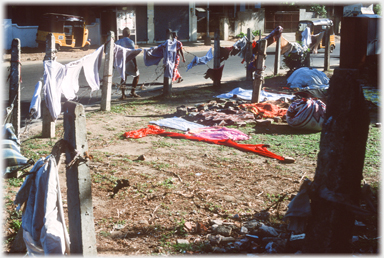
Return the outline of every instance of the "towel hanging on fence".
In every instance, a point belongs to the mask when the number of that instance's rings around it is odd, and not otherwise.
[[[222,77],[222,75],[224,64],[218,68],[208,69],[206,73],[205,74],[204,78],[207,79],[209,78],[213,80],[213,81],[218,80],[220,81]]]
[[[204,57],[199,57],[195,56],[193,60],[188,64],[187,68],[186,72],[187,71],[192,68],[192,67],[197,65],[206,64],[213,59],[212,48],[210,48]]]
[[[40,81],[35,85],[35,89],[30,105],[29,112],[33,111],[34,113],[32,116],[32,118],[37,119],[41,117],[41,96],[42,82]]]

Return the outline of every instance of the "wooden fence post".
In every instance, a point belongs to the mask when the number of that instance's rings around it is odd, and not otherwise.
[[[16,136],[19,138],[20,130],[21,113],[20,108],[20,77],[21,69],[20,56],[21,52],[20,45],[20,39],[16,38],[12,40],[11,57],[11,69],[10,80],[9,97],[9,101],[8,105],[11,106],[13,103],[13,110],[11,116],[11,122],[14,128]]]
[[[46,101],[47,100],[43,99],[41,104],[42,116],[42,137],[45,138],[54,138],[55,136],[55,123],[52,119],[50,112],[46,105]],[[56,60],[55,38],[53,34],[49,33],[46,37],[46,54],[44,58],[44,61],[49,60]]]
[[[215,70],[216,69],[220,67],[220,36],[219,29],[217,29],[215,30],[214,41],[214,62],[213,66]],[[221,81],[219,80],[214,80],[213,82],[213,86],[219,88],[221,84]]]
[[[259,45],[257,61],[257,69],[255,73],[255,78],[253,82],[253,87],[252,98],[251,102],[254,103],[259,103],[259,97],[261,89],[264,79],[263,75],[264,73],[264,68],[266,56],[266,52],[267,46],[266,41],[267,40],[264,39],[260,40],[258,45]]]
[[[274,75],[276,75],[278,74],[280,70],[281,50],[281,39],[282,35],[280,35],[277,40],[276,43],[275,59],[274,68]]]
[[[252,40],[250,28],[248,28],[247,31],[247,35],[248,41],[246,47],[245,62],[246,60],[246,79],[247,81],[251,81],[252,79],[252,73],[249,69],[248,71],[248,67],[251,61],[252,57]]]
[[[324,71],[326,71],[330,70],[330,28],[328,25],[325,34],[325,45],[324,62]]]
[[[70,245],[71,254],[81,254],[85,256],[96,256],[97,254],[92,201],[91,186],[91,177],[87,160],[81,160],[67,168],[66,174],[67,180],[67,193],[68,209],[69,231],[71,245]],[[82,158],[88,150],[87,140],[86,121],[84,107],[80,104],[69,101],[64,104],[64,139],[76,149]],[[66,153],[67,161],[73,160],[75,155],[67,151]]]
[[[114,42],[114,38],[115,38],[113,30],[108,33],[107,45],[106,43],[105,59],[104,63],[103,82],[102,87],[101,106],[101,110],[104,111],[110,111],[111,109],[111,102],[112,86],[113,64]]]

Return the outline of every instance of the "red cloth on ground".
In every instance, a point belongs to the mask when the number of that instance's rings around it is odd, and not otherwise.
[[[243,108],[257,115],[262,113],[262,117],[269,118],[277,117],[281,117],[285,115],[287,111],[287,109],[281,108],[276,105],[275,105],[268,103],[252,103],[248,104],[242,104],[238,107]]]
[[[258,144],[254,145],[250,144],[240,144],[233,141],[229,139],[223,140],[212,140],[204,138],[192,136],[185,135],[185,134],[170,132],[161,132],[163,133],[158,133],[159,135],[164,136],[175,138],[179,138],[192,140],[205,142],[214,144],[223,145],[236,148],[237,149],[248,152],[253,152],[260,155],[272,158],[279,160],[284,160],[285,158],[281,156],[275,154],[267,150],[266,145],[262,144]]]
[[[230,139],[222,140],[212,140],[200,137],[190,136],[184,134],[172,132],[166,132],[158,126],[154,125],[148,125],[148,128],[145,128],[137,130],[124,133],[123,137],[130,138],[135,138],[135,139],[143,137],[150,134],[157,134],[163,136],[177,138],[193,140],[198,141],[227,146],[236,148],[237,149],[248,152],[252,152],[260,155],[272,158],[279,160],[285,160],[285,158],[281,156],[275,154],[267,150],[266,145],[262,144],[258,144],[254,145],[250,144],[239,144]]]
[[[126,132],[123,135],[124,137],[129,138],[135,138],[133,139],[141,138],[147,135],[161,133],[166,131],[158,126],[154,125],[148,125],[148,128],[143,128],[138,130]]]

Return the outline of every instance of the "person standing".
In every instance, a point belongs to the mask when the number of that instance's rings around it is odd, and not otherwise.
[[[183,80],[178,70],[178,66],[180,62],[180,55],[182,56],[183,60],[184,64],[185,62],[185,60],[183,52],[183,47],[182,43],[178,40],[178,36],[177,32],[173,32],[172,35],[173,38],[176,39],[177,43],[176,48],[176,57],[175,64],[173,72],[173,77],[172,81],[175,82],[176,80],[179,84]]]
[[[127,80],[127,76],[133,76],[131,95],[131,96],[136,97],[141,97],[135,93],[136,89],[139,79],[139,71],[137,65],[136,58],[133,58],[133,59],[126,62],[125,79],[126,80],[121,79],[121,85],[123,85],[123,82]],[[114,43],[120,46],[131,49],[135,49],[135,43],[129,38],[130,36],[130,29],[127,27],[123,29],[123,38],[119,39]],[[125,87],[123,86],[121,87],[122,95],[121,99],[126,99],[125,91]]]

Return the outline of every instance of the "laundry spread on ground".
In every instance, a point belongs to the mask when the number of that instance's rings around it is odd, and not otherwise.
[[[251,137],[237,129],[233,128],[230,128],[215,126],[213,127],[208,127],[193,129],[187,132],[186,135],[188,135],[214,140],[221,140],[230,139],[234,141],[249,140]]]
[[[203,142],[233,147],[242,151],[251,152],[267,157],[268,157],[283,161],[285,160],[285,158],[271,152],[267,149],[267,145],[261,144],[255,144],[257,145],[249,144],[240,144],[230,139],[220,140],[214,140],[200,137],[192,136],[184,134],[172,132],[167,132],[158,126],[154,125],[148,125],[148,128],[145,128],[134,131],[126,132],[123,135],[124,137],[129,138],[140,138],[150,134],[155,134],[167,137],[182,139],[186,139]]]
[[[251,100],[252,98],[252,94],[253,90],[246,90],[239,87],[238,87],[227,93],[225,93],[215,96],[217,98],[230,98],[235,97],[240,98],[246,100]],[[273,100],[277,100],[283,97],[288,99],[292,99],[296,96],[294,95],[284,94],[280,94],[268,92],[266,92],[262,89],[260,92],[260,99],[262,103],[262,101]]]
[[[198,128],[202,128],[206,126],[197,123],[191,122],[182,118],[178,117],[174,117],[172,118],[167,118],[156,121],[151,121],[148,123],[159,125],[157,126],[161,126],[179,130],[184,131],[192,130]]]
[[[306,99],[302,98],[293,102],[288,109],[287,114],[287,122],[291,127],[304,129],[316,131],[321,131],[323,122],[325,121],[326,105],[320,100],[315,100],[311,98]]]
[[[255,115],[259,115],[264,118],[282,117],[287,113],[287,109],[281,108],[276,105],[269,103],[250,103],[248,104],[243,104],[239,106],[239,107],[249,111],[255,114]]]
[[[165,132],[165,130],[160,128],[159,126],[153,125],[148,125],[147,128],[144,128],[132,131],[126,132],[122,135],[127,138],[132,138],[136,139],[141,138],[148,135],[157,134],[161,132]]]
[[[193,117],[190,118],[197,123],[209,126],[218,126],[231,125],[244,123],[250,122],[254,122],[255,120],[254,115],[250,112],[243,110],[235,110],[224,112],[216,111],[210,110],[212,111],[207,111],[199,113]]]

